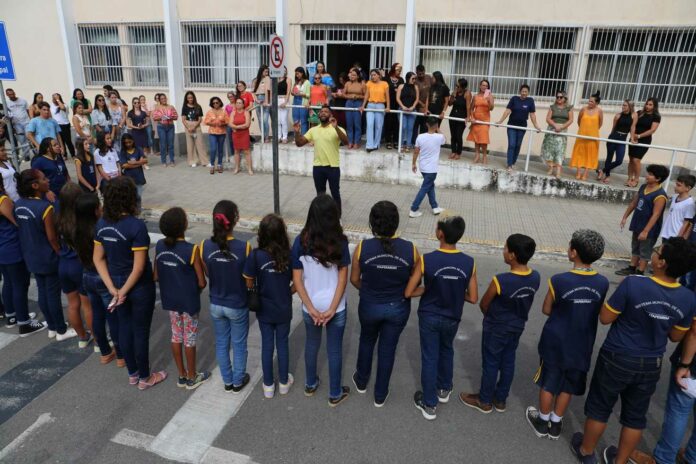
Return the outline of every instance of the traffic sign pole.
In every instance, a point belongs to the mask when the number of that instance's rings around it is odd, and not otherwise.
[[[18,147],[13,133],[13,129],[11,119],[7,113],[9,111],[6,99],[5,92],[2,79],[0,82],[0,92],[3,108],[6,113],[7,119],[7,131],[12,149],[12,156],[10,157],[14,165],[16,171],[19,172],[19,167],[21,162],[20,155],[20,151]]]
[[[5,80],[16,80],[15,72],[7,35],[5,23],[0,20],[0,92],[4,113],[9,113],[8,105],[6,100],[4,87],[2,81]],[[21,161],[18,147],[14,137],[11,121],[8,114],[8,119],[7,129],[15,160],[16,165],[15,167],[18,172]]]
[[[272,95],[271,110],[272,132],[273,180],[274,212],[280,214],[279,174],[279,132],[278,109],[278,78],[284,76],[284,45],[282,37],[274,34],[270,36],[269,47],[269,73],[272,80]]]

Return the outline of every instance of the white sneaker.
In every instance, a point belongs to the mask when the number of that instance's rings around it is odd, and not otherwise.
[[[412,218],[416,218],[422,216],[423,213],[419,211],[409,211],[409,217]]]
[[[194,163],[192,164],[191,165],[192,169],[193,168],[197,167],[197,165],[198,164]]]
[[[288,383],[286,384],[279,383],[279,393],[282,395],[287,395],[289,391],[294,382],[294,378],[292,374],[288,373]]]
[[[436,207],[438,208],[434,208],[432,211],[434,215],[438,215],[445,211],[445,209],[440,207]]]
[[[207,168],[210,168],[215,167],[213,165],[209,163],[207,166]]]
[[[56,341],[63,341],[72,338],[77,337],[77,334],[74,328],[68,328],[65,333],[61,334],[56,334]]]
[[[57,332],[49,329],[48,332],[48,338],[51,339],[56,337],[57,336]]]
[[[274,397],[275,391],[275,382],[273,385],[269,386],[263,384],[263,389],[264,397],[268,399],[272,399]]]

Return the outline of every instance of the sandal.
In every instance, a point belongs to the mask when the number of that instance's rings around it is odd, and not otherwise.
[[[224,166],[220,165],[217,168],[217,172],[219,173],[223,173],[223,167]]]
[[[211,168],[210,170],[210,174],[213,175],[215,174],[215,168]]]
[[[150,388],[164,381],[167,377],[166,371],[159,371],[154,373],[153,373],[145,380],[141,379],[138,384],[138,389],[142,391]]]

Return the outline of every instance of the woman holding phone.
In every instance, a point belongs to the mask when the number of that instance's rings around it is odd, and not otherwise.
[[[477,124],[475,121],[490,122],[490,114],[494,107],[494,97],[490,89],[490,82],[486,79],[482,79],[479,84],[479,91],[472,99],[469,113],[469,120],[471,125],[467,141],[472,141],[475,145],[475,149],[474,164],[481,162],[487,165],[487,147],[490,142],[489,133],[489,124]]]

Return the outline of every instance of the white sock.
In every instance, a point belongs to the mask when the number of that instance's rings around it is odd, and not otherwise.
[[[557,423],[562,421],[562,416],[559,416],[554,413],[556,412],[552,412],[550,416],[551,423],[552,422]]]
[[[550,414],[544,414],[539,411],[539,418],[543,421],[548,422],[550,418]]]

